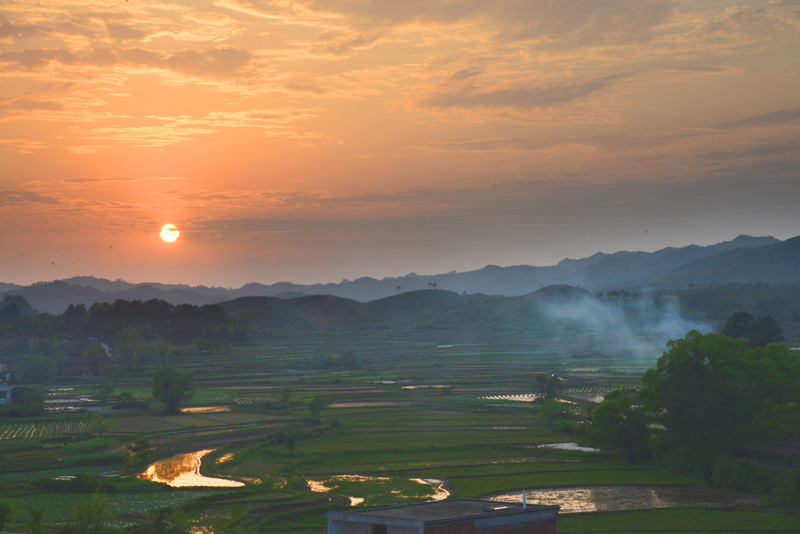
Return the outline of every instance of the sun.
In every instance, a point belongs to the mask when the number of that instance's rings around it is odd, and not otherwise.
[[[173,242],[178,239],[180,233],[177,229],[175,225],[171,224],[165,224],[161,229],[160,235],[161,239],[167,242]]]

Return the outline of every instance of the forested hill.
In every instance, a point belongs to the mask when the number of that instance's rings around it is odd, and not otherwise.
[[[769,237],[742,236],[729,241],[705,247],[693,245],[679,248],[667,248],[654,252],[619,252],[612,254],[599,253],[583,259],[565,259],[553,267],[519,266],[502,267],[490,265],[475,271],[428,275],[409,274],[401,277],[378,279],[366,277],[337,283],[304,285],[282,282],[270,285],[250,283],[237,289],[153,283],[135,284],[119,280],[113,281],[86,276],[24,286],[0,283],[0,295],[21,295],[38,311],[61,314],[69,304],[84,304],[89,306],[97,302],[161,299],[173,304],[201,305],[221,302],[243,297],[266,296],[288,299],[309,295],[329,295],[366,302],[417,290],[442,289],[458,293],[512,296],[527,295],[544,286],[563,284],[579,286],[594,292],[615,290],[668,289],[698,285],[763,283],[780,284],[800,282],[800,237],[782,241]]]

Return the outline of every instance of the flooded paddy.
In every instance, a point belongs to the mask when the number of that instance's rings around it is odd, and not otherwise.
[[[542,396],[541,395],[535,394],[515,394],[511,395],[502,395],[484,396],[480,399],[487,400],[501,400],[521,402],[533,402]]]
[[[156,462],[148,467],[145,471],[138,475],[138,478],[165,483],[173,487],[240,487],[246,485],[241,482],[227,479],[207,477],[200,474],[200,469],[203,457],[215,449],[209,449],[186,454],[180,454],[167,459]]]
[[[408,406],[412,403],[405,401],[368,401],[364,402],[341,402],[331,403],[327,408],[353,408],[376,407],[385,407]]]
[[[538,448],[547,448],[561,450],[584,452],[604,452],[599,449],[581,446],[576,443],[567,442],[569,443],[554,443],[544,444],[538,445]]]
[[[225,406],[198,406],[196,407],[189,407],[181,409],[181,413],[216,413],[229,412],[231,407]]]
[[[758,497],[693,486],[598,486],[596,487],[579,487],[526,490],[528,504],[561,505],[561,513],[574,513],[604,511],[617,511],[680,507],[745,507],[758,506]],[[522,503],[522,490],[489,496],[490,500],[512,503]]]
[[[325,481],[307,479],[308,486],[311,491],[321,493],[336,491],[338,489],[355,493],[362,493],[353,489],[360,489],[356,484],[363,484],[363,491],[367,494],[374,493],[376,489],[384,491],[401,498],[423,498],[429,500],[443,500],[450,496],[449,490],[445,489],[445,481],[440,479],[424,478],[398,479],[387,477],[378,477],[353,474],[333,475]],[[364,502],[366,498],[353,496],[347,496],[350,501],[350,506],[355,506]],[[411,487],[407,484],[411,482]]]

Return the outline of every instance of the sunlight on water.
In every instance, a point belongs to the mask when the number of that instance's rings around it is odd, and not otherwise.
[[[564,442],[566,443],[556,443],[544,444],[538,445],[538,448],[549,448],[553,449],[573,451],[588,452],[602,452],[600,449],[581,446],[575,443]]]
[[[232,480],[206,477],[200,474],[201,458],[215,449],[209,449],[186,454],[176,455],[171,458],[157,462],[149,466],[138,478],[165,483],[173,487],[242,487],[244,483]]]
[[[725,507],[758,506],[756,497],[690,486],[604,486],[602,487],[580,487],[545,489],[527,489],[527,500],[529,504],[561,505],[561,513],[571,513],[605,511],[615,511],[692,506],[703,507]],[[494,496],[490,499],[501,502],[522,503],[522,491],[515,491]]]
[[[440,479],[428,479],[416,478],[410,480],[417,482],[421,484],[429,484],[435,487],[435,491],[431,498],[432,500],[437,501],[446,499],[450,496],[450,492],[444,488],[445,481]]]
[[[414,478],[409,480],[420,484],[432,486],[433,493],[426,498],[436,501],[443,500],[450,496],[450,492],[444,488],[445,481],[440,479],[430,479]],[[383,481],[392,480],[388,477],[373,477],[354,474],[344,474],[331,476],[331,481],[338,480],[354,482]],[[306,479],[310,491],[322,493],[332,491],[334,488],[329,487],[322,481]],[[355,506],[365,501],[364,498],[349,496],[350,502],[350,506]],[[404,498],[400,490],[390,492]]]
[[[199,406],[195,407],[182,408],[181,413],[216,413],[229,412],[231,407],[225,406]]]

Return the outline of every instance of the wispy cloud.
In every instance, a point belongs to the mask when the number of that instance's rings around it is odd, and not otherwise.
[[[744,118],[717,124],[714,128],[725,129],[733,129],[768,126],[780,125],[800,120],[800,108],[792,108],[765,113],[757,116]]]
[[[0,190],[0,206],[7,206],[25,204],[40,204],[51,205],[58,204],[58,200],[50,196],[42,195],[34,192],[24,191]]]
[[[94,178],[87,178],[79,177],[77,178],[66,178],[61,180],[61,183],[69,185],[73,185],[90,186],[108,183],[122,183],[160,181],[166,181],[185,180],[185,178],[175,177],[116,177]]]
[[[446,108],[474,108],[511,108],[524,110],[561,105],[590,95],[600,91],[619,81],[631,77],[626,73],[619,73],[583,82],[558,85],[551,84],[543,85],[528,84],[513,87],[483,90],[476,86],[469,86],[454,92],[447,92],[430,96],[418,102],[423,107]]]
[[[183,74],[195,76],[229,76],[240,72],[253,56],[249,51],[229,46],[223,46],[200,51],[190,50],[182,50],[172,54],[167,54],[139,48],[123,48],[101,47],[76,52],[66,49],[29,49],[0,52],[0,62],[7,65],[6,70],[24,69],[29,70],[42,69],[55,62],[68,66],[75,65],[87,65],[95,67],[112,67],[116,65],[131,65],[155,68],[170,69]]]

